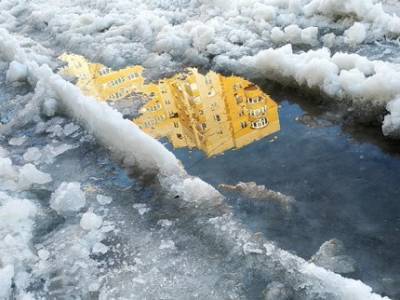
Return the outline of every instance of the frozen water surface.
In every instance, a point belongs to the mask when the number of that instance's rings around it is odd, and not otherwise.
[[[281,102],[282,131],[274,137],[267,138],[240,150],[227,152],[223,155],[207,159],[198,151],[180,150],[175,152],[190,173],[199,176],[216,186],[221,183],[235,184],[239,181],[253,181],[294,197],[295,201],[290,211],[276,203],[261,202],[233,194],[226,199],[233,207],[236,221],[220,219],[221,207],[185,204],[177,194],[164,193],[155,183],[137,181],[111,160],[110,154],[81,128],[74,137],[69,135],[53,136],[53,131],[37,131],[37,126],[24,126],[15,133],[29,137],[27,145],[13,146],[3,144],[17,164],[25,164],[23,156],[27,149],[34,147],[41,149],[52,143],[79,145],[66,151],[52,159],[37,164],[45,172],[50,172],[54,182],[42,188],[38,186],[30,190],[27,196],[38,204],[42,212],[37,216],[32,239],[37,255],[32,264],[34,269],[29,285],[23,290],[36,296],[51,297],[75,296],[109,298],[161,298],[258,299],[275,293],[294,294],[297,284],[294,278],[286,278],[281,269],[257,260],[266,251],[258,239],[262,239],[261,234],[281,247],[309,260],[321,244],[331,238],[342,239],[348,254],[356,260],[357,272],[345,275],[362,279],[382,294],[396,295],[396,228],[397,220],[396,191],[389,187],[397,180],[395,171],[387,171],[388,164],[399,164],[396,155],[385,153],[375,140],[359,143],[347,129],[335,125],[336,116],[320,115],[319,110],[296,104],[292,101],[302,104],[302,98],[292,96],[291,91],[269,89],[274,97]],[[66,206],[77,211],[74,215],[50,211],[52,200],[63,194]],[[71,127],[68,118],[42,119],[49,126]],[[68,206],[69,193],[75,191],[76,207]],[[391,209],[377,210],[383,206],[376,202],[377,197]],[[236,237],[243,241],[243,248],[236,249]],[[81,191],[85,192],[86,204],[82,204]],[[313,298],[312,294],[299,295],[303,298]],[[392,151],[396,150],[395,145],[385,145]],[[110,196],[114,201],[99,201]],[[377,185],[372,194],[370,184]],[[246,241],[252,233],[256,235],[250,241]],[[382,180],[374,180],[377,173]],[[103,218],[100,223],[96,216]]]
[[[399,212],[400,144],[399,91],[398,38],[400,34],[399,4],[395,1],[254,0],[250,1],[62,1],[56,2],[3,0],[0,6],[0,299],[374,299],[400,299]],[[254,79],[280,104],[281,132],[245,147],[207,159],[202,152],[185,149],[175,150],[166,142],[158,143],[107,106],[85,96],[74,86],[55,74],[59,62],[55,58],[67,50],[115,68],[137,63],[146,66],[149,78],[175,73],[187,66],[196,66],[204,70],[214,69]],[[285,85],[274,86],[272,81]]]

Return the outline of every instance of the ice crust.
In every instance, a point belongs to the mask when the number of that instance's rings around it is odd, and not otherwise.
[[[371,61],[364,57],[357,54],[351,54],[338,52],[333,54],[326,48],[304,52],[295,53],[291,45],[287,45],[280,48],[263,50],[252,56],[246,56],[241,58],[238,65],[233,61],[226,60],[221,62],[227,67],[241,74],[249,73],[256,77],[267,78],[276,81],[291,83],[320,91],[339,102],[347,101],[360,112],[375,114],[377,118],[382,110],[386,107],[390,113],[387,117],[382,129],[385,135],[397,136],[400,129],[400,124],[397,116],[399,107],[396,103],[400,90],[400,65],[381,61]]]
[[[36,166],[30,163],[28,163],[22,166],[15,166],[10,158],[5,156],[6,157],[0,157],[0,188],[7,190],[16,191],[26,190],[30,188],[34,185],[41,185],[49,183],[52,181],[52,177],[47,173],[38,170]]]
[[[279,80],[283,77],[288,81],[302,84],[323,91],[337,101],[347,97],[352,101],[354,110],[364,111],[380,120],[387,104],[398,97],[398,64],[360,58],[374,65],[374,74],[364,74],[357,66],[347,70],[338,69],[330,64],[332,60],[325,56],[328,51],[320,46],[353,50],[361,44],[398,38],[400,31],[400,18],[383,7],[381,2],[370,0],[284,0],[280,1],[266,0],[239,0],[226,3],[219,1],[190,1],[183,7],[174,1],[167,10],[162,1],[138,1],[135,5],[122,0],[92,6],[84,1],[77,1],[76,6],[65,0],[59,5],[49,3],[45,5],[39,1],[33,1],[25,10],[25,14],[21,21],[25,29],[40,28],[45,36],[52,36],[60,44],[88,57],[114,67],[135,63],[143,64],[151,75],[156,77],[179,69],[180,63],[240,72],[247,69],[246,75],[251,75],[254,71],[242,66],[241,61],[247,57],[258,57],[269,48],[279,56],[280,50],[274,48],[289,43],[295,49],[292,54],[283,53],[282,63],[273,69],[274,75],[262,74],[266,78]],[[18,22],[12,14],[13,0],[2,2],[3,11],[2,18],[12,29]],[[45,97],[43,111],[51,117],[57,109],[56,103],[52,97]],[[387,135],[397,137],[400,125],[395,117],[383,131]],[[37,61],[51,63],[46,56],[48,51],[36,43]],[[26,70],[19,72],[23,66],[16,59],[8,70],[12,73],[20,73],[29,80]],[[317,64],[322,68],[316,75],[311,72]],[[297,45],[302,49],[313,49],[303,54],[298,51]],[[94,56],[92,49],[102,49]],[[136,9],[128,10],[123,8],[132,5]],[[195,11],[198,17],[190,18]],[[10,56],[5,49],[3,55]],[[267,70],[272,69],[264,64]]]
[[[138,168],[156,176],[164,190],[194,217],[195,226],[211,240],[227,249],[231,249],[231,255],[244,258],[246,266],[256,255],[258,263],[256,269],[262,274],[267,270],[274,277],[284,278],[294,288],[300,299],[329,296],[333,299],[384,299],[372,292],[371,288],[356,280],[347,279],[306,262],[305,261],[278,248],[263,239],[256,239],[240,224],[236,221],[223,202],[222,196],[211,186],[200,179],[188,175],[173,154],[160,143],[145,134],[129,121],[123,119],[122,115],[105,104],[84,96],[76,87],[56,75],[45,65],[39,66],[34,57],[28,58],[25,52],[9,34],[4,31],[0,32],[7,42],[0,43],[0,47],[7,49],[9,60],[16,60],[27,66],[29,77],[40,85],[47,89],[71,117],[95,135],[99,142],[107,148],[128,168]],[[81,219],[81,226],[94,234],[85,239],[85,243],[72,244],[71,247],[62,242],[58,250],[65,259],[71,259],[70,255],[76,255],[88,265],[81,275],[91,279],[90,266],[94,263],[89,257],[94,245],[100,241],[97,230],[101,225],[99,217],[88,211]],[[63,182],[51,196],[51,207],[61,214],[68,216],[69,213],[78,211],[85,206],[85,196],[81,190],[79,183],[67,183]],[[218,215],[204,222],[203,210],[207,214],[212,211]],[[161,250],[174,248],[169,240],[161,244]],[[322,82],[318,75],[310,82],[316,84]],[[321,71],[322,77],[330,72],[331,68],[326,68]],[[75,268],[63,267],[68,276],[73,276],[67,272]]]
[[[12,27],[23,21],[26,28],[39,28],[70,49],[77,49],[91,58],[97,56],[106,63],[127,64],[131,53],[136,58],[155,66],[160,63],[167,68],[174,64],[171,57],[180,57],[184,60],[202,62],[206,61],[205,53],[214,54],[224,53],[229,56],[236,57],[250,52],[255,48],[258,52],[263,47],[281,43],[283,39],[294,44],[299,42],[314,46],[319,38],[315,33],[316,27],[338,29],[342,32],[360,23],[367,29],[366,34],[369,39],[383,38],[384,36],[396,38],[400,32],[400,17],[384,10],[380,2],[372,0],[284,0],[280,1],[266,0],[239,0],[226,2],[218,0],[196,1],[187,1],[187,5],[183,5],[178,1],[174,1],[167,7],[163,1],[139,1],[129,2],[125,0],[98,3],[94,6],[84,1],[78,1],[72,5],[70,1],[64,1],[58,5],[51,3],[44,4],[39,1],[32,1],[31,5],[25,8],[25,17],[17,21],[12,12],[13,0],[3,1],[3,20],[8,22],[8,27]],[[100,50],[96,55],[84,46],[89,43]],[[278,29],[285,34],[278,39]],[[338,43],[344,43],[344,39],[340,38]],[[199,17],[193,18],[194,13]]]
[[[317,265],[334,272],[340,274],[353,273],[356,269],[356,263],[353,258],[346,254],[346,250],[343,243],[339,240],[333,239],[323,243],[317,253],[311,257],[310,261]]]
[[[33,162],[37,161],[41,158],[42,154],[40,150],[36,147],[29,147],[25,153],[24,153],[23,157],[25,161],[29,162]]]
[[[22,81],[26,80],[28,73],[27,67],[26,66],[15,61],[14,61],[10,63],[10,66],[7,72],[6,77],[9,82],[18,81]]]
[[[397,64],[371,60],[356,54],[332,53],[326,48],[299,52],[288,46],[264,50],[272,46],[288,43],[301,46],[317,47],[322,43],[328,47],[348,44],[353,47],[376,38],[397,37],[399,33],[399,18],[383,11],[375,1],[283,0],[250,1],[201,1],[187,5],[201,15],[198,19],[186,18],[193,14],[184,9],[172,11],[164,7],[178,5],[174,2],[154,1],[129,2],[121,0],[109,2],[101,1],[95,4],[83,1],[52,3],[33,1],[26,6],[16,5],[15,1],[1,1],[0,24],[14,33],[22,21],[25,29],[35,28],[48,35],[55,37],[57,43],[93,58],[93,49],[102,49],[95,59],[112,66],[123,66],[134,63],[142,63],[156,74],[177,69],[176,59],[186,63],[219,68],[275,80],[282,80],[322,91],[336,100],[348,99],[360,109],[386,108],[391,113],[384,118],[383,129],[384,134],[395,136],[400,132],[399,77]],[[0,29],[0,58],[10,63],[7,75],[8,82],[27,81],[35,88],[33,98],[15,120],[0,130],[9,133],[11,127],[35,120],[42,111],[48,118],[54,116],[57,111],[63,111],[97,138],[98,142],[105,147],[133,174],[144,173],[156,178],[164,190],[191,219],[194,229],[207,241],[216,245],[243,269],[248,268],[274,282],[285,281],[285,285],[279,284],[270,285],[270,295],[296,293],[299,299],[389,299],[373,293],[371,288],[359,281],[348,279],[328,271],[280,249],[264,239],[253,235],[232,216],[229,208],[223,205],[222,196],[212,187],[198,178],[189,176],[174,155],[108,106],[82,95],[80,90],[51,71],[55,65],[51,52],[30,39]],[[31,243],[34,220],[42,212],[34,201],[0,192],[0,298],[15,292],[21,300],[32,296],[26,292],[30,276],[37,276],[50,282],[48,287],[54,298],[65,293],[87,295],[100,289],[101,284],[96,277],[100,268],[91,255],[105,255],[110,249],[101,242],[105,234],[115,231],[115,225],[106,222],[98,212],[89,211],[80,216],[80,211],[86,204],[86,197],[79,184],[63,182],[54,192],[50,201],[51,207],[66,219],[66,225],[45,239],[43,245],[36,245],[37,254]],[[46,146],[38,151],[37,147],[25,152],[24,158],[29,164],[22,166],[13,164],[6,150],[0,148],[0,189],[18,193],[35,185],[47,185],[52,178],[34,165],[49,155],[48,163],[56,160],[57,156],[74,147],[62,144]],[[56,124],[43,132],[55,139],[61,139],[74,134],[80,129],[74,124],[63,126]],[[160,271],[156,267],[128,281],[145,288],[158,278]],[[316,27],[332,27],[337,17],[347,19],[334,30],[345,34],[324,33],[322,38]],[[180,248],[167,236],[155,248],[166,253]],[[159,223],[163,230],[169,230],[173,222],[165,220]],[[138,269],[143,263],[140,258],[134,258]],[[110,291],[101,290],[104,300]],[[25,142],[18,141],[12,146],[20,146]],[[122,266],[131,271],[132,266]],[[27,274],[32,268],[35,274]],[[142,205],[138,209],[149,208]]]
[[[30,188],[33,184],[45,184],[51,182],[52,180],[51,176],[49,174],[39,171],[35,166],[35,165],[29,163],[25,165],[19,170],[18,184],[22,189],[26,189]]]
[[[99,195],[96,196],[96,200],[102,205],[106,205],[111,203],[113,199],[111,197],[99,194]]]
[[[398,138],[400,138],[400,98],[397,98],[387,104],[387,109],[389,112],[389,114],[385,116],[382,128],[384,134]]]
[[[396,15],[385,12],[382,6],[382,2],[371,0],[313,0],[308,2],[304,8],[304,13],[309,16],[315,14],[320,14],[330,18],[341,17],[354,17],[365,24],[369,24],[372,26],[371,30],[373,34],[378,35],[391,34],[398,35],[400,32],[400,18]],[[361,24],[352,26],[360,27]],[[354,29],[354,31],[358,31],[358,29]],[[358,40],[357,36],[355,40]]]
[[[12,284],[14,281],[17,290],[21,291],[21,296],[25,294],[23,291],[27,286],[28,282],[23,279],[30,265],[34,263],[36,259],[34,252],[32,252],[31,243],[32,233],[34,225],[34,217],[39,213],[39,209],[34,203],[27,199],[22,199],[10,196],[0,191],[0,299],[8,299],[12,292]]]
[[[79,182],[62,182],[56,190],[52,195],[50,202],[50,207],[62,215],[67,214],[71,214],[78,211],[86,205],[86,199]]]
[[[84,229],[90,231],[99,229],[101,226],[103,221],[101,216],[99,216],[92,212],[88,211],[82,215],[82,217],[80,221],[80,226]]]

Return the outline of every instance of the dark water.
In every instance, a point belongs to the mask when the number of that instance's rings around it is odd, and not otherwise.
[[[281,130],[277,135],[277,140],[273,142],[271,136],[239,150],[229,151],[222,155],[208,159],[200,151],[184,149],[173,150],[183,163],[190,174],[198,176],[215,186],[222,183],[233,184],[251,181],[265,185],[269,188],[295,197],[297,202],[293,210],[287,211],[277,205],[228,195],[228,200],[235,210],[237,216],[255,232],[263,232],[269,240],[276,241],[278,245],[308,260],[324,242],[335,237],[343,241],[350,255],[357,261],[358,270],[353,276],[372,286],[376,292],[400,299],[400,153],[398,143],[384,139],[376,128],[344,126],[339,122],[330,122],[329,114],[324,114],[314,105],[308,106],[304,98],[295,95],[289,96],[272,91],[272,95],[280,104]]]

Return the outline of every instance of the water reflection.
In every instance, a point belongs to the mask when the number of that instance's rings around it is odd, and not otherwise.
[[[156,83],[144,84],[143,68],[139,66],[129,67],[118,71],[114,71],[102,65],[88,63],[84,57],[76,55],[64,54],[59,58],[68,64],[60,70],[65,75],[77,77],[77,84],[85,94],[93,96],[100,100],[113,101],[124,99],[135,94],[143,94],[149,100],[140,110],[140,115],[133,120],[142,130],[156,138],[168,138],[172,145],[176,148],[186,147],[191,148],[197,148],[205,152],[209,157],[233,148],[240,148],[280,130],[278,110],[278,105],[256,85],[242,78],[234,76],[225,77],[212,71],[203,76],[194,67],[170,78],[161,80]]]
[[[85,95],[92,96],[99,100],[108,101],[124,99],[132,93],[140,91],[144,85],[144,79],[142,75],[144,69],[140,66],[134,66],[115,71],[101,64],[90,63],[83,56],[72,54],[63,54],[58,58],[62,61],[66,63],[66,65],[60,69],[59,73],[76,78],[76,84],[82,91]]]

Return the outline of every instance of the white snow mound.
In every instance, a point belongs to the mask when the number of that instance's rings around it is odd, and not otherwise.
[[[76,182],[62,182],[60,185],[52,195],[51,197],[50,204],[51,208],[55,210],[58,214],[63,215],[72,213],[78,211],[85,206],[86,202],[85,194],[81,189],[80,183]]]
[[[80,225],[83,229],[88,231],[95,230],[99,229],[101,226],[103,221],[101,216],[99,216],[94,213],[89,211],[83,214],[81,219],[80,221]]]

